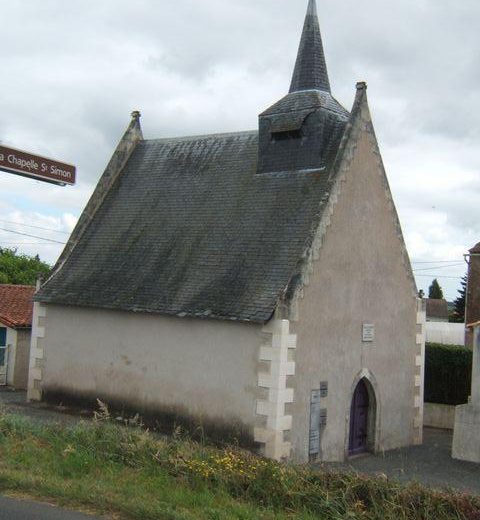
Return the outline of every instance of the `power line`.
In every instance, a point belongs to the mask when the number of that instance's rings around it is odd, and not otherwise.
[[[38,236],[24,233],[12,230],[7,229],[0,226],[0,230],[20,235],[38,239],[54,243],[63,244],[67,244],[64,242],[62,242],[52,239]]]
[[[445,260],[427,261],[413,261],[410,263],[415,264],[420,264],[447,263],[458,262],[462,259],[454,259],[450,260]]]
[[[56,230],[52,228],[49,228],[32,225],[16,222],[9,221],[1,219],[0,218],[0,222],[8,224],[17,225],[38,229],[55,232],[58,233],[67,234],[71,234],[68,232],[60,230]]]
[[[426,268],[422,268],[414,269],[415,272],[420,271],[425,271],[435,269],[449,268],[454,267],[462,266],[465,264],[461,263],[455,263],[457,264],[453,264],[438,266],[434,266]]]
[[[3,248],[21,248],[24,246],[30,246],[34,245],[48,247],[46,246],[51,247],[56,246],[56,244],[47,242],[48,243],[41,242],[38,242],[34,243],[22,243],[0,244],[0,249]]]
[[[433,278],[431,277],[438,278],[443,278],[454,279],[458,280],[463,278],[460,276],[456,277],[454,276],[450,276],[431,274],[414,274],[415,277],[426,277]]]
[[[49,245],[42,242],[6,242],[0,241],[2,246],[15,246],[34,245]]]

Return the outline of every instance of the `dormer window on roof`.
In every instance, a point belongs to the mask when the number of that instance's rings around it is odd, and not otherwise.
[[[331,95],[330,86],[316,8],[315,0],[310,0],[308,7],[289,94],[264,112],[259,117],[259,148],[258,173],[293,172],[329,169],[333,163],[349,114]]]

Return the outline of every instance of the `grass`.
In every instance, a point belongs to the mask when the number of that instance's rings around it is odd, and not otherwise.
[[[199,444],[178,435],[170,439],[160,438],[139,427],[124,427],[108,422],[108,412],[105,408],[98,420],[68,428],[57,425],[39,425],[19,416],[0,414],[0,492],[28,495],[37,498],[52,500],[62,505],[127,519],[204,520],[296,519],[301,520],[324,519],[419,520],[480,520],[480,498],[462,494],[433,491],[416,484],[404,485],[382,478],[374,478],[348,474],[315,472],[305,467],[283,465],[260,458],[236,448],[219,449]]]

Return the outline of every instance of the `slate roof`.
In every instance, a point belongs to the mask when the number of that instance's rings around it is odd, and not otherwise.
[[[31,327],[32,323],[33,303],[33,298],[35,291],[35,286],[20,285],[0,284],[0,322],[11,328],[26,328]]]
[[[36,296],[40,302],[156,313],[171,315],[263,322],[269,320],[283,295],[288,298],[299,277],[304,254],[312,240],[327,202],[333,181],[332,170],[349,114],[330,95],[314,0],[310,1],[292,86],[298,90],[271,107],[262,116],[276,115],[271,121],[274,132],[301,126],[314,110],[317,117],[304,124],[318,137],[313,147],[306,137],[291,144],[300,152],[292,163],[292,153],[285,140],[278,146],[284,153],[271,169],[258,169],[259,135],[257,131],[168,139],[140,140],[121,173],[109,189],[102,203],[71,252],[63,255],[53,275]]]
[[[259,173],[263,173],[279,171],[296,171],[304,169],[327,167],[331,164],[335,157],[343,134],[350,115],[328,92],[317,90],[308,90],[290,93],[262,113],[259,118]],[[273,137],[274,133],[284,132],[301,131],[301,140],[284,140],[280,143]]]
[[[309,0],[308,8],[301,39],[295,67],[290,88],[290,92],[315,89],[330,92],[330,85],[319,24],[318,19],[315,0]]]
[[[45,302],[162,313],[185,316],[208,317],[263,322],[270,318],[281,295],[295,273],[301,256],[319,219],[329,192],[328,171],[256,175],[258,135],[253,131],[249,132],[171,139],[147,140],[140,142],[87,230],[62,269],[40,291],[38,299]]]
[[[264,111],[261,116],[285,114],[286,118],[293,118],[295,114],[299,118],[305,118],[308,114],[320,108],[330,112],[336,115],[341,119],[346,120],[349,118],[349,113],[329,92],[317,90],[307,90],[290,93]]]

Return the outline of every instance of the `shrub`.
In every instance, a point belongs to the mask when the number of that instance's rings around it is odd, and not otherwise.
[[[447,345],[432,343],[426,343],[425,370],[425,393],[424,398],[425,402],[453,405],[463,404],[467,402],[471,391],[472,351],[466,347],[453,345]]]

